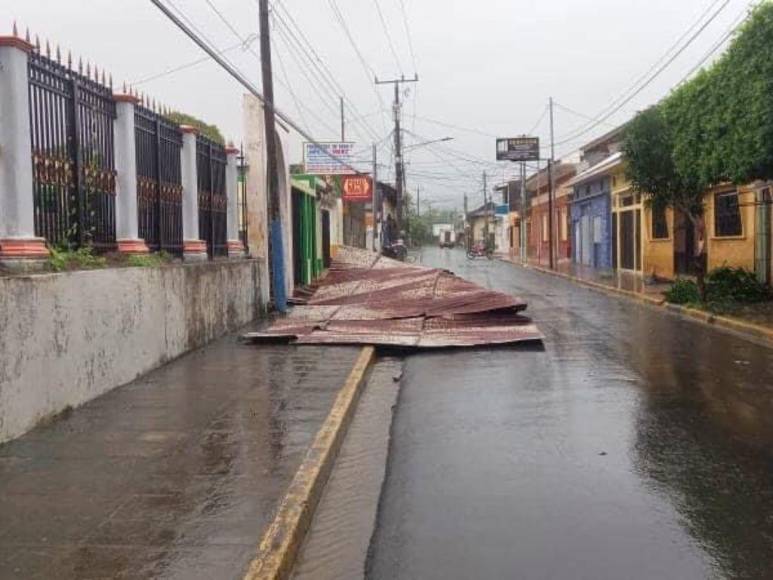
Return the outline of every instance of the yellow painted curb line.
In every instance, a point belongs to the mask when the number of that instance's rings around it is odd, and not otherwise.
[[[266,531],[258,548],[258,553],[251,563],[244,577],[245,580],[283,580],[289,577],[301,546],[351,420],[364,383],[365,374],[375,358],[375,349],[371,345],[363,348],[337,397],[327,418],[318,432],[301,465],[294,477],[272,523]]]
[[[543,273],[559,277],[591,288],[607,294],[624,296],[643,303],[664,308],[684,318],[711,326],[720,327],[751,338],[760,339],[767,342],[769,346],[773,346],[773,329],[763,326],[724,316],[714,314],[697,309],[669,303],[662,299],[627,290],[611,287],[600,283],[587,280],[578,277],[532,265],[527,266],[506,260],[508,263]]]

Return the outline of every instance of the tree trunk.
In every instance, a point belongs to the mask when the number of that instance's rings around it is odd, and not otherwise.
[[[694,239],[694,246],[692,249],[692,257],[696,279],[700,300],[705,303],[707,297],[705,279],[706,274],[705,243],[705,224],[703,214],[694,214],[688,211],[686,214],[695,232]]]

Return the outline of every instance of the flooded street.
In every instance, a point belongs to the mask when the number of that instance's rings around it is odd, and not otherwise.
[[[418,354],[407,359],[394,422],[386,477],[366,575],[375,580],[396,578],[449,579],[488,578],[615,579],[771,578],[773,564],[773,351],[742,339],[623,299],[613,298],[560,279],[497,261],[468,261],[462,251],[427,248],[421,257],[423,264],[445,268],[489,288],[517,294],[529,303],[528,311],[546,337],[544,348],[486,349]]]

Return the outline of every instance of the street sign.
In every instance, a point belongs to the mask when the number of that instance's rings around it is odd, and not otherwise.
[[[349,202],[364,203],[372,201],[372,181],[369,176],[361,175],[345,175],[342,179],[343,200]]]
[[[354,143],[348,142],[337,142],[321,143],[317,144],[309,142],[304,142],[304,173],[315,175],[337,175],[352,174],[355,172],[346,166],[352,164],[352,154],[354,147]]]
[[[497,161],[513,161],[517,162],[536,161],[540,159],[539,137],[518,137],[516,138],[504,138],[496,140],[496,157]]]

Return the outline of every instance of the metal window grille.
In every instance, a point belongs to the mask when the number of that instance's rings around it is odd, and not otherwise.
[[[152,110],[138,105],[135,109],[135,130],[139,235],[153,251],[162,251],[181,256],[183,249],[182,205],[183,193],[181,174],[181,162],[182,134],[177,125]]]
[[[738,236],[742,235],[742,223],[737,191],[732,191],[715,194],[715,202],[714,206],[715,214],[715,236]]]
[[[74,247],[91,245],[99,249],[112,249],[115,245],[115,170],[113,140],[113,127],[116,114],[111,88],[72,70],[37,52],[33,52],[29,59],[30,126],[32,141],[33,189],[35,233],[53,245],[65,244]]]
[[[198,204],[199,208],[199,233],[202,240],[206,241],[208,255],[212,257],[227,256],[227,202],[225,174],[226,170],[226,155],[224,147],[201,135],[197,135]]]

